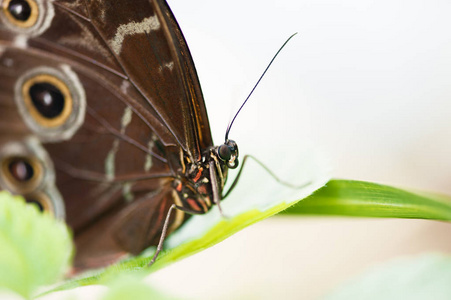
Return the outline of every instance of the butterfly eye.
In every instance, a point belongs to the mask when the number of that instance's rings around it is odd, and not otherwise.
[[[232,152],[228,145],[224,144],[220,146],[219,145],[218,152],[219,156],[221,160],[226,161],[230,160],[232,153]]]
[[[36,189],[40,184],[42,180],[43,170],[42,166],[37,159],[25,157],[17,156],[7,157],[3,158],[1,172],[0,176],[7,188],[16,193],[24,194],[32,191]]]
[[[231,151],[233,157],[234,156],[238,156],[238,148],[237,143],[233,140],[228,140],[227,143],[227,145]]]
[[[2,5],[3,7],[4,14],[11,23],[16,26],[20,28],[28,28],[33,26],[37,23],[39,14],[39,8],[37,3],[33,0],[4,0]]]
[[[14,180],[18,182],[27,182],[31,180],[33,178],[34,174],[34,170],[30,163],[28,162],[24,159],[20,158],[18,158],[11,160],[8,164],[8,169],[9,173]]]
[[[86,103],[84,90],[76,74],[69,70],[65,70],[64,73],[56,69],[44,67],[40,67],[30,71],[23,76],[16,82],[15,95],[15,99],[22,117],[29,128],[39,135],[42,140],[58,141],[67,139],[71,137],[81,125],[84,115]]]
[[[24,84],[22,89],[22,93],[25,105],[28,109],[31,116],[43,127],[55,127],[60,126],[66,122],[72,111],[73,101],[69,89],[66,84],[52,75],[44,74],[29,78]]]
[[[235,141],[231,140],[227,140],[227,142],[220,146],[219,146],[217,151],[218,155],[221,160],[226,162],[227,166],[232,169],[234,169],[238,167],[238,147]]]
[[[48,29],[55,14],[55,11],[53,5],[53,1],[43,0],[4,0],[0,2],[0,19],[8,29],[14,32],[22,34],[26,37],[39,35]]]
[[[227,146],[230,150],[231,152],[231,156],[227,163],[228,168],[233,169],[237,168],[239,164],[238,155],[239,155],[238,151],[238,147],[236,142],[232,140],[228,140],[227,142]]]

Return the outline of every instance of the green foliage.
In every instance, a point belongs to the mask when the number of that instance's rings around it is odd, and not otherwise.
[[[388,300],[403,299],[418,300],[423,299],[446,300],[451,299],[451,258],[447,256],[435,254],[431,254],[413,258],[405,258],[396,260],[376,267],[369,270],[357,278],[351,280],[331,293],[325,300],[338,300],[357,299],[376,300],[383,299]]]
[[[406,218],[411,218],[441,220],[451,220],[451,197],[432,193],[409,191],[384,185],[361,181],[341,180],[331,180],[322,188],[316,191],[315,193],[282,212],[282,214],[289,215],[331,215],[365,217]]]
[[[0,287],[8,289],[28,298],[41,286],[51,284],[61,277],[68,266],[72,253],[72,239],[64,223],[57,221],[49,215],[40,213],[35,206],[27,205],[21,197],[14,197],[6,192],[0,192]]]

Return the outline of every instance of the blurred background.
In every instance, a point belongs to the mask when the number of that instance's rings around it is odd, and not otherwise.
[[[451,1],[333,0],[230,0],[226,2],[199,0],[169,0],[170,5],[186,37],[200,77],[215,142],[222,142],[228,122],[279,47],[294,31],[299,33],[282,52],[235,123],[230,135],[241,146],[243,140],[262,148],[277,148],[277,141],[293,141],[293,152],[277,153],[269,159],[289,159],[296,156],[296,140],[311,140],[330,163],[333,177],[371,181],[397,186],[451,194],[451,30]],[[353,276],[391,259],[431,252],[451,252],[450,225],[436,221],[340,218],[300,218],[274,217],[246,229],[214,247],[151,275],[148,282],[181,297],[197,299],[271,299],[282,296],[286,299],[317,299]],[[249,153],[248,149],[240,147],[240,153]]]

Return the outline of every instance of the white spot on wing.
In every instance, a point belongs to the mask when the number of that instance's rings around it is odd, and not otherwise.
[[[170,63],[165,63],[164,66],[170,70],[172,71],[174,66],[174,62],[168,62]]]
[[[130,86],[130,82],[127,80],[123,80],[121,86],[120,85],[120,90],[125,94],[127,94],[127,91]]]
[[[115,156],[118,150],[119,146],[119,140],[117,139],[113,141],[113,145],[107,156],[105,160],[105,174],[108,181],[112,181],[114,179],[115,173]]]
[[[15,38],[13,43],[16,47],[24,49],[27,48],[27,43],[28,39],[27,36],[26,36],[22,34],[18,34]]]
[[[161,27],[157,16],[151,16],[146,18],[141,22],[137,23],[138,22],[131,22],[127,24],[123,24],[118,27],[115,35],[109,42],[112,49],[116,54],[120,54],[125,36],[130,35],[138,34],[147,33],[151,31],[157,30]]]
[[[6,58],[3,59],[1,63],[3,65],[8,68],[12,67],[14,64],[14,60],[11,58],[6,57]]]
[[[159,67],[159,71],[162,72],[163,70],[163,68],[170,69],[168,70],[172,71],[174,67],[174,62],[168,62],[170,63],[165,63],[161,66]]]
[[[147,172],[148,171],[149,171],[152,166],[152,158],[150,154],[147,154],[145,158],[144,170]]]
[[[134,183],[128,182],[127,182],[123,184],[122,189],[122,193],[125,200],[125,201],[129,203],[133,201],[134,197],[134,195],[132,191],[131,192],[131,188],[133,184]]]
[[[109,152],[108,152],[107,156],[105,160],[105,170],[106,178],[110,181],[114,179],[115,173],[115,157],[117,152],[119,148],[119,139],[116,138],[113,143],[113,145]],[[122,134],[124,134],[127,127],[131,122],[132,118],[132,111],[131,107],[127,106],[125,109],[121,119],[121,128],[120,130]]]
[[[121,121],[121,133],[125,133],[125,131],[127,127],[131,122],[132,118],[132,110],[130,106],[127,106],[124,111]]]
[[[152,156],[151,154],[147,154],[145,158],[144,169],[146,172],[149,171],[153,164],[152,161]],[[149,151],[151,151],[155,144],[156,139],[157,140],[156,136],[152,134],[151,140],[148,143],[148,147],[147,147]]]

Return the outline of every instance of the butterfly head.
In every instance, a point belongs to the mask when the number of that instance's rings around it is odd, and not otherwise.
[[[237,143],[235,141],[227,139],[224,144],[220,145],[222,146],[217,147],[217,154],[220,159],[224,162],[225,162],[228,168],[233,169],[237,168],[239,164],[238,157],[239,154],[238,149]]]

